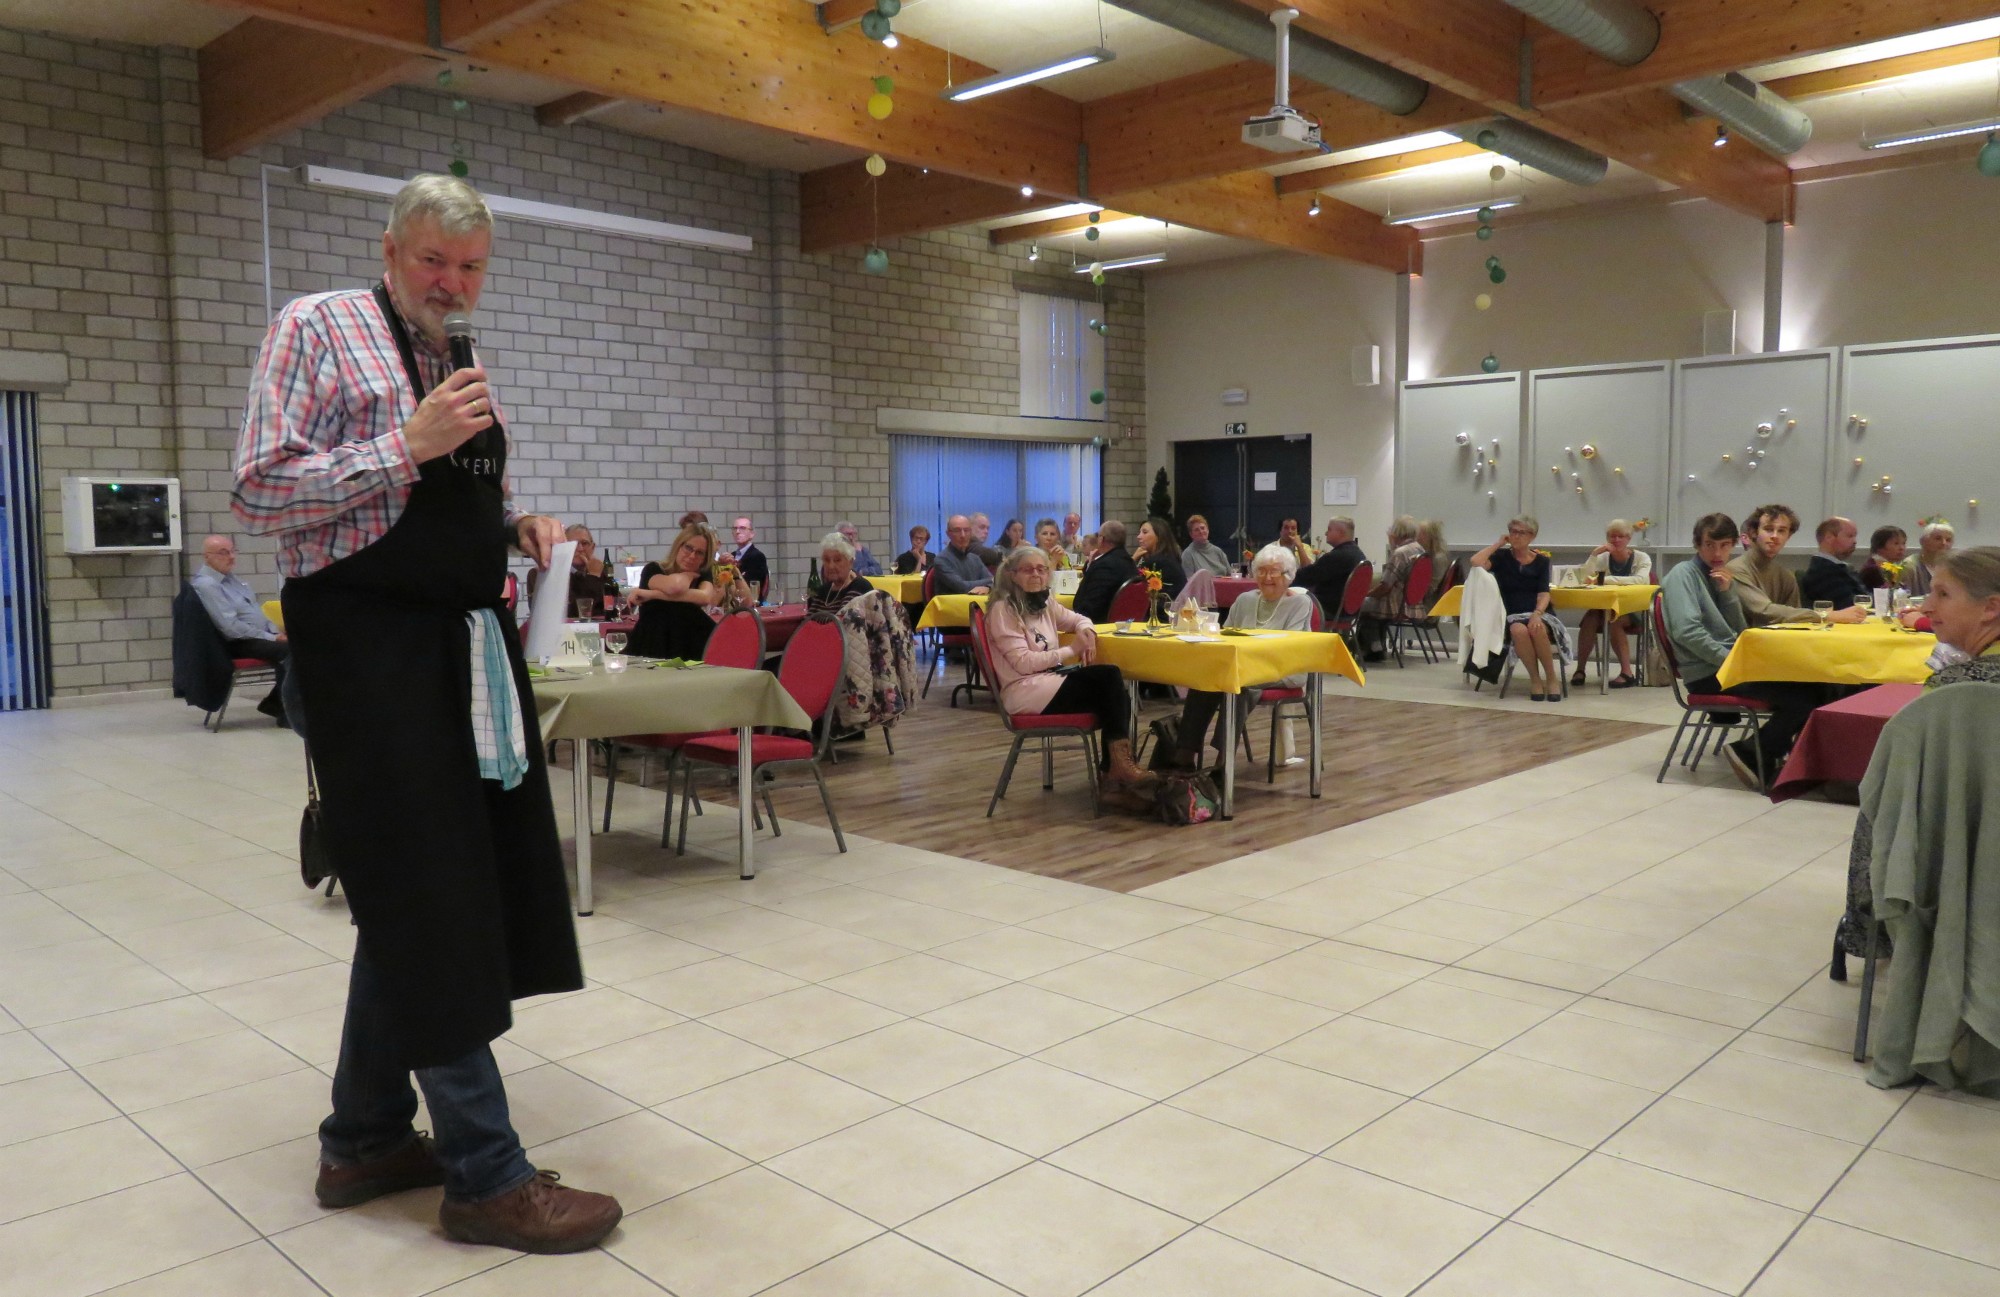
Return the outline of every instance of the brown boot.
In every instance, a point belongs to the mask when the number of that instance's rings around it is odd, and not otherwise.
[[[514,1190],[476,1204],[445,1200],[440,1209],[440,1223],[447,1235],[462,1242],[500,1246],[531,1253],[565,1253],[585,1250],[599,1244],[622,1219],[622,1208],[614,1197],[560,1186],[556,1172],[543,1170]]]
[[[1134,761],[1129,740],[1114,740],[1107,746],[1108,768],[1105,774],[1105,782],[1110,787],[1150,797],[1160,781],[1157,774],[1139,769]]]
[[[434,1141],[428,1134],[417,1134],[410,1142],[396,1152],[369,1162],[351,1166],[337,1166],[321,1161],[315,1186],[315,1195],[321,1205],[330,1208],[350,1207],[390,1194],[415,1188],[439,1185],[444,1182],[444,1168],[437,1155]]]

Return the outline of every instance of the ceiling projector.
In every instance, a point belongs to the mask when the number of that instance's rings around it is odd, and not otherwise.
[[[1267,114],[1251,118],[1244,122],[1241,136],[1243,143],[1278,153],[1317,152],[1323,149],[1320,124],[1289,106],[1277,105]]]

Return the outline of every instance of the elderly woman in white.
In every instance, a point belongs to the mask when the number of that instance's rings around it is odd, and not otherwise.
[[[1289,588],[1297,572],[1297,560],[1292,551],[1275,542],[1264,547],[1253,557],[1252,572],[1257,588],[1239,596],[1231,606],[1226,625],[1247,630],[1309,631],[1312,627],[1313,601],[1309,594]],[[1189,690],[1183,709],[1173,763],[1183,769],[1200,766],[1203,742],[1226,695],[1216,692]],[[1239,732],[1262,692],[1253,687],[1237,694],[1237,725]],[[1303,674],[1267,683],[1279,687],[1297,687],[1305,683]],[[1220,760],[1222,741],[1220,726],[1211,742]]]
[[[1955,543],[1955,531],[1951,524],[1940,518],[1923,524],[1919,534],[1919,553],[1904,565],[1903,587],[1913,596],[1927,596],[1931,590],[1933,575]]]

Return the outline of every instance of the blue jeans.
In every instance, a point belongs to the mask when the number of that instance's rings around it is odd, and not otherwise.
[[[331,1165],[350,1166],[373,1161],[399,1151],[414,1138],[413,1122],[418,1106],[410,1069],[400,1063],[387,1026],[383,986],[368,957],[365,938],[356,945],[339,1057],[332,1086],[332,1113],[320,1125],[322,1156]],[[534,1171],[511,1124],[503,1082],[490,1047],[483,1045],[454,1063],[414,1070],[415,1082],[423,1088],[445,1177],[445,1196],[453,1201],[478,1202],[506,1193],[533,1177]]]

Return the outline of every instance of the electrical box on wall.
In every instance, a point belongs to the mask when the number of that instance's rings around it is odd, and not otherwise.
[[[62,479],[63,528],[65,552],[73,554],[140,553],[178,553],[182,546],[179,479],[170,477],[123,476],[106,478],[72,477]]]
[[[1380,381],[1380,346],[1370,344],[1352,347],[1350,355],[1352,383],[1357,386],[1370,387],[1378,385]]]

